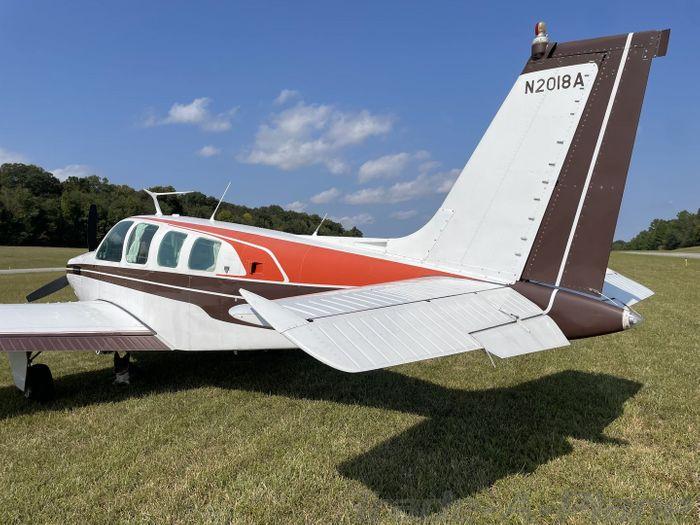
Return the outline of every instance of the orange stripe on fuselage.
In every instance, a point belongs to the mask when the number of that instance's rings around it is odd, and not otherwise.
[[[333,286],[361,286],[428,276],[442,276],[463,277],[449,273],[330,248],[321,247],[213,226],[203,225],[168,219],[144,217],[144,219],[165,223],[173,226],[216,236],[232,244],[242,261],[247,273],[246,278],[265,280],[283,281],[283,277],[273,259],[262,249],[236,242],[242,241],[263,247],[273,252],[291,282],[303,284],[313,284]],[[263,267],[261,272],[250,273],[253,262],[262,263]]]

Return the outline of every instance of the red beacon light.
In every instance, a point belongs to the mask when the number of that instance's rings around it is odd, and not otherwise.
[[[532,43],[532,47],[531,60],[539,60],[545,53],[549,43],[549,39],[545,22],[541,21],[535,24],[535,37]]]

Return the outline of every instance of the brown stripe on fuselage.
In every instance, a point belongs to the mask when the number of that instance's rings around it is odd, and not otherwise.
[[[269,299],[276,299],[327,291],[332,288],[244,280],[233,278],[206,277],[172,272],[165,272],[143,269],[88,264],[68,265],[68,271],[87,277],[147,293],[199,306],[211,317],[221,321],[247,325],[251,324],[233,318],[228,312],[231,307],[245,303],[244,299],[211,294],[206,292],[231,295],[239,295],[242,288]],[[170,288],[176,286],[184,289]],[[140,279],[135,281],[129,279]]]
[[[593,296],[567,290],[559,289],[548,315],[552,318],[568,339],[578,339],[619,332],[624,329],[623,322],[624,309],[616,305],[604,302]],[[547,308],[555,289],[551,287],[535,283],[522,281],[511,285],[514,290],[534,303],[543,310]]]

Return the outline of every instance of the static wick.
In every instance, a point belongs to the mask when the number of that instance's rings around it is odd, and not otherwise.
[[[496,368],[495,362],[494,361],[489,351],[485,348],[484,349],[484,350],[490,361],[493,367]]]

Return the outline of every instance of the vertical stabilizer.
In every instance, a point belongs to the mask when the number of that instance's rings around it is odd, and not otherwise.
[[[387,250],[391,254],[475,276],[505,282],[536,280],[583,290],[600,289],[603,281],[651,60],[666,53],[669,31],[650,31],[567,43],[551,43],[538,35],[527,63],[440,209],[424,227],[409,236],[388,241]]]

